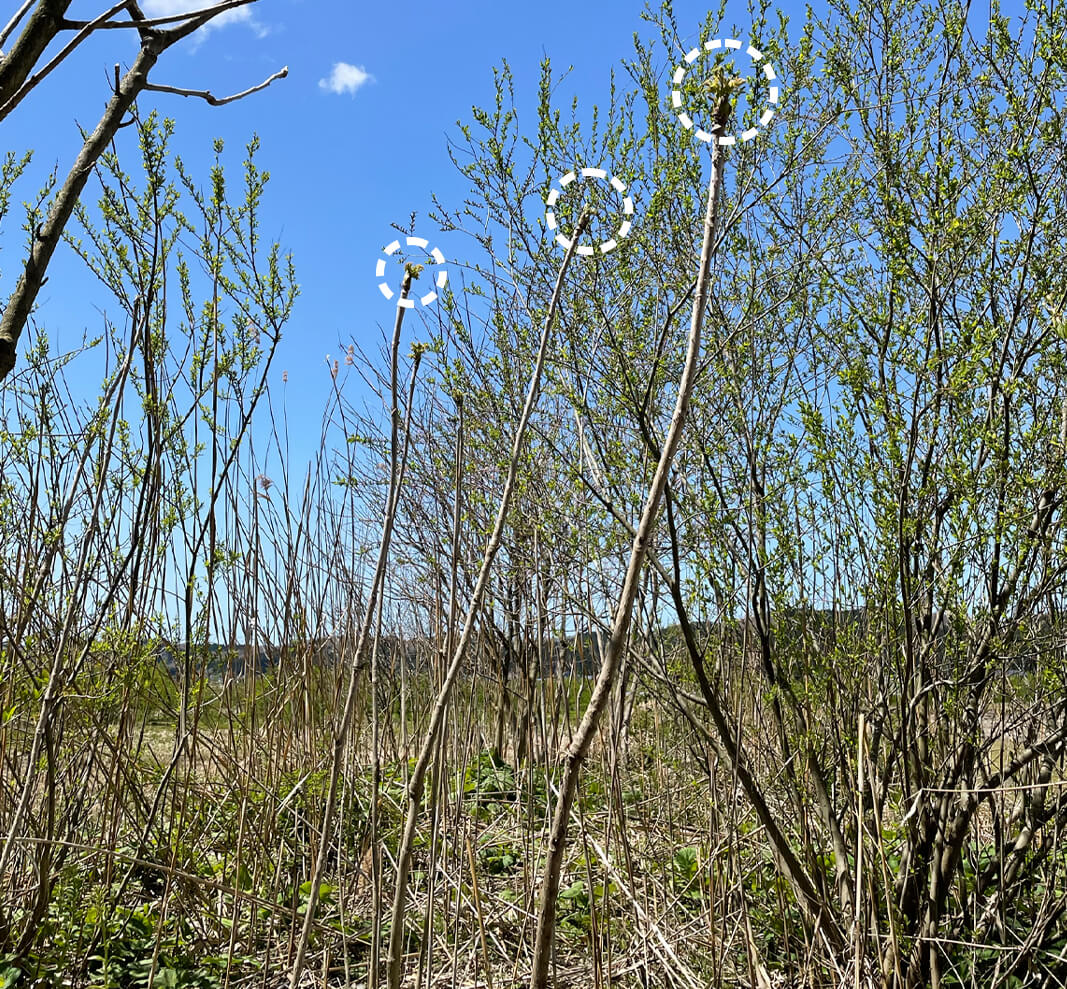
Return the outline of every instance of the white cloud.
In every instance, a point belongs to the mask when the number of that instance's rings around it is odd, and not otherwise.
[[[253,31],[258,38],[264,38],[269,32],[269,28],[254,17],[251,4],[222,12],[214,17],[195,34],[201,39],[209,32],[230,24],[244,23]],[[218,0],[143,0],[142,9],[148,18],[168,17],[193,12],[215,6]]]
[[[320,79],[319,87],[336,94],[354,94],[360,87],[374,78],[361,66],[357,66],[342,62],[338,62],[333,65],[331,73],[327,78]]]

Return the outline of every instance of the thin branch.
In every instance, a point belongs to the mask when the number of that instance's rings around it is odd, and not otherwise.
[[[155,84],[149,84],[144,87],[146,91],[166,93],[187,97],[198,97],[205,100],[212,106],[221,106],[238,100],[266,88],[275,80],[287,77],[289,67],[285,66],[264,81],[241,92],[224,98],[215,97],[209,90],[194,90]]]
[[[0,381],[14,368],[17,344],[47,273],[47,268],[68,220],[100,155],[119,128],[127,111],[139,94],[149,87],[148,75],[161,53],[224,11],[250,3],[256,0],[231,0],[194,14],[183,15],[189,19],[169,31],[143,30],[146,22],[139,18],[140,10],[131,0],[126,0],[111,10],[129,9],[142,31],[141,48],[131,68],[117,84],[114,93],[95,130],[85,141],[64,183],[53,201],[47,218],[36,233],[22,274],[0,317]],[[261,89],[288,73],[285,68],[261,84],[215,104],[227,103]],[[0,111],[0,120],[20,97],[16,94]],[[32,20],[19,40],[20,46],[35,24]],[[20,91],[33,87],[39,79],[20,87]],[[59,63],[54,59],[41,76]],[[81,41],[81,33],[67,49]],[[0,76],[5,65],[0,61]],[[27,50],[23,58],[33,53]]]
[[[206,9],[179,16],[189,19],[169,30],[159,34],[165,40],[165,48],[191,34],[220,14],[234,8],[256,2],[256,0],[226,0],[228,1]],[[138,20],[138,27],[144,28],[149,22],[145,20]]]
[[[92,21],[86,23],[75,37],[56,54],[42,69],[26,79],[22,85],[0,108],[0,120],[2,120],[45,78],[84,40],[107,19],[122,11],[127,5],[127,0],[121,1]]]
[[[48,47],[62,28],[63,17],[72,0],[41,0],[33,10],[10,50],[0,61],[0,102],[6,105],[12,94],[20,88]],[[17,24],[17,19],[10,23],[9,28]]]
[[[33,4],[34,0],[25,0],[22,6],[11,19],[0,33],[0,46],[3,45]]]
[[[56,195],[45,221],[34,236],[23,272],[0,318],[0,380],[14,367],[16,348],[46,274],[49,263],[69,218],[100,155],[112,139],[128,110],[147,82],[148,73],[166,46],[161,36],[145,44],[109,102],[94,132],[86,139],[63,185]]]
[[[257,0],[227,0],[211,7],[179,14],[173,14],[152,18],[141,17],[130,21],[111,21],[95,24],[95,30],[127,29],[132,28],[142,29],[160,27],[185,21],[190,18],[208,14],[212,17],[229,10],[257,2]],[[70,28],[82,27],[91,22],[73,21],[66,21],[64,26]],[[128,0],[118,5],[121,9],[129,6]],[[113,12],[106,16],[113,16]]]

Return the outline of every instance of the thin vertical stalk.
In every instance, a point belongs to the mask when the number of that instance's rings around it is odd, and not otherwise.
[[[864,917],[862,907],[863,852],[865,840],[865,835],[863,822],[865,797],[864,763],[865,755],[864,748],[866,727],[864,713],[860,712],[857,729],[856,802],[857,825],[856,830],[855,905],[854,981],[856,989],[860,989],[862,978],[862,963],[865,945]]]
[[[540,393],[541,380],[553,323],[558,307],[565,276],[575,252],[575,245],[591,219],[584,211],[578,222],[573,240],[561,264],[545,319],[523,409],[514,436],[507,474],[493,530],[486,548],[478,577],[465,618],[465,622],[433,709],[429,725],[407,789],[407,813],[404,831],[397,857],[396,885],[391,920],[387,980],[387,989],[399,989],[404,938],[403,929],[412,852],[427,772],[455,680],[470,644],[494,559],[501,543],[515,485],[527,428]]]
[[[401,417],[399,403],[398,371],[400,336],[406,307],[398,305],[391,347],[390,380],[391,421],[389,485],[383,521],[380,548],[357,644],[351,666],[347,693],[341,719],[334,732],[330,777],[320,830],[321,840],[310,881],[310,889],[304,922],[296,948],[296,954],[290,976],[290,989],[298,989],[318,898],[320,880],[324,871],[336,805],[339,776],[352,719],[358,682],[359,659],[364,653],[370,630],[375,620],[376,608],[387,567],[389,548],[403,480],[412,408],[412,397],[421,351],[415,349],[410,388],[403,428],[403,457],[401,453]],[[398,302],[407,298],[414,277],[409,265],[403,280]]]
[[[711,144],[712,158],[700,263],[685,361],[673,414],[635,536],[606,651],[603,656],[597,681],[578,729],[563,756],[565,771],[555,810],[540,895],[530,989],[547,989],[555,933],[556,907],[570,815],[577,789],[578,778],[600,718],[610,699],[610,694],[628,639],[634,603],[639,586],[639,578],[646,557],[671,466],[681,438],[698,369],[704,313],[707,305],[709,275],[713,254],[725,158],[717,142]],[[715,117],[720,129],[724,130],[731,108],[728,94],[719,98]]]
[[[378,981],[379,944],[381,928],[382,889],[380,828],[381,752],[381,714],[379,702],[379,649],[382,638],[382,622],[383,600],[379,597],[375,637],[371,652],[370,663],[372,737],[372,782],[370,806],[370,857],[373,903],[373,910],[368,977],[368,989],[377,989]]]

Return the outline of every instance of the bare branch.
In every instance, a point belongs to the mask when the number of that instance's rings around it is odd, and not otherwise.
[[[221,106],[238,100],[266,88],[275,80],[287,77],[289,67],[285,66],[262,82],[239,93],[223,98],[216,97],[206,90],[193,90],[163,85],[149,84],[144,87],[146,91],[166,93],[187,97],[198,97],[205,100],[212,106]]]
[[[0,60],[0,102],[6,105],[11,97],[21,86],[51,42],[63,27],[63,18],[72,0],[39,0],[10,52]],[[23,14],[21,10],[4,31],[13,28]]]
[[[41,0],[24,30],[12,55],[0,62],[0,120],[10,112],[40,80],[49,74],[84,38],[124,9],[141,33],[141,49],[129,72],[119,81],[117,65],[115,90],[97,127],[84,144],[50,208],[46,221],[36,231],[22,275],[0,318],[0,381],[14,368],[17,344],[47,274],[47,267],[88,178],[102,152],[122,125],[126,113],[141,92],[147,89],[199,96],[213,105],[223,105],[267,87],[273,80],[287,76],[287,67],[256,86],[227,98],[217,99],[209,93],[150,86],[147,75],[163,51],[225,11],[251,3],[256,0],[231,0],[200,11],[165,19],[182,21],[178,26],[166,31],[153,31],[134,0],[124,0],[84,26],[70,43],[38,73],[27,80],[31,67],[55,34],[71,25],[62,18],[70,0]]]
[[[17,91],[9,97],[0,109],[0,120],[2,120],[45,78],[84,40],[107,19],[118,13],[127,6],[126,0],[121,1],[92,21],[86,23],[74,38],[65,46],[40,70],[25,80]]]
[[[102,29],[133,28],[145,34],[152,28],[173,24],[181,25],[166,34],[166,47],[196,30],[218,15],[252,3],[257,0],[229,0],[201,10],[151,19],[145,18],[137,5],[127,0],[121,0],[90,21],[72,21],[62,18],[62,12],[71,0],[66,0],[48,20],[37,11],[9,57],[0,61],[0,114],[1,121],[45,78],[94,32]],[[29,71],[59,30],[78,29],[78,33],[39,71],[30,76]],[[221,105],[262,88],[279,76],[274,76],[261,86],[224,100],[216,101],[207,93],[161,88],[161,91],[200,96],[213,105]],[[22,10],[8,25],[0,39],[0,44],[22,15]],[[126,21],[111,20],[125,9],[132,19]],[[51,4],[43,3],[39,11]],[[10,72],[11,79],[4,78]]]
[[[23,4],[0,33],[0,46],[2,46],[29,9],[35,0],[26,0]]]
[[[112,139],[128,110],[147,82],[147,75],[166,45],[158,38],[142,47],[132,67],[123,78],[93,133],[88,137],[50,208],[47,218],[36,233],[22,274],[0,318],[0,380],[14,367],[17,343],[35,302],[52,256],[68,220],[100,155]]]
[[[221,13],[257,2],[257,0],[227,0],[211,7],[179,14],[173,14],[152,18],[136,17],[129,21],[106,21],[95,25],[96,30],[106,30],[135,28],[140,29],[161,27],[172,24],[181,23],[192,17],[200,17],[204,15],[210,15],[209,19]],[[65,26],[73,28],[84,26],[91,22],[67,21]],[[128,8],[129,2],[118,5]]]
[[[226,0],[228,1],[206,9],[181,16],[190,19],[161,34],[165,41],[165,48],[169,46],[194,32],[220,14],[229,10],[255,2],[257,0]],[[140,26],[145,27],[149,22],[141,21]]]

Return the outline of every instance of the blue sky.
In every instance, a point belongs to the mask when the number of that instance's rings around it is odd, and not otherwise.
[[[224,108],[173,95],[145,94],[139,103],[143,114],[154,107],[177,122],[173,148],[204,177],[214,137],[227,140],[227,157],[236,179],[247,140],[255,131],[261,138],[260,165],[272,171],[261,231],[293,252],[302,293],[278,355],[273,378],[287,370],[291,425],[317,433],[321,403],[308,400],[328,383],[326,359],[352,340],[372,350],[396,311],[376,288],[375,262],[395,234],[390,225],[418,212],[417,231],[451,258],[465,247],[460,235],[443,236],[426,217],[432,194],[457,205],[468,191],[448,159],[446,141],[474,104],[488,105],[492,98],[492,68],[506,58],[514,71],[519,109],[533,122],[540,59],[549,54],[556,69],[574,66],[564,89],[587,105],[606,101],[610,71],[632,52],[632,33],[651,34],[640,0],[543,0],[537,3],[498,3],[487,0],[411,0],[402,4],[308,0],[261,0],[220,26],[197,35],[165,54],[153,73],[153,82],[210,91],[219,96],[246,89],[287,65],[290,75],[261,92]],[[52,166],[64,174],[80,145],[77,126],[92,127],[106,101],[112,64],[132,60],[135,39],[122,32],[95,35],[5,121],[5,149],[35,149],[34,168],[16,190],[16,198],[29,199]],[[65,245],[57,255],[36,316],[57,347],[72,347],[101,329],[100,308],[115,309]],[[5,293],[13,286],[24,241],[15,209],[0,233],[0,270]],[[708,7],[693,0],[676,0],[678,25],[694,40]],[[147,13],[168,13],[205,5],[202,0],[143,0]],[[725,26],[750,22],[745,3],[731,4]],[[93,16],[100,3],[76,0],[71,16]],[[784,11],[800,18],[802,5]]]

